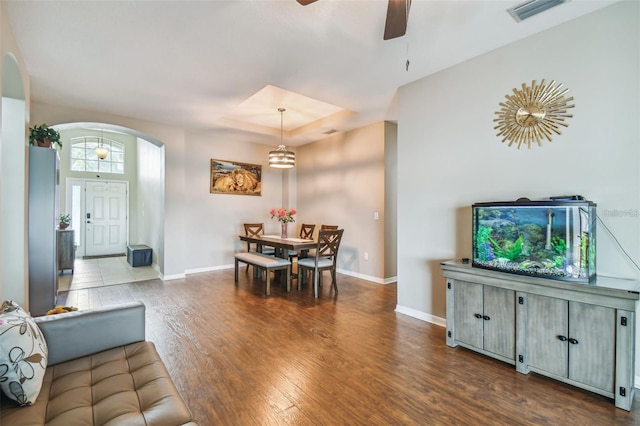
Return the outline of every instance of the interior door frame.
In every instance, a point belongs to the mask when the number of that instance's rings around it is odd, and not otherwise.
[[[76,239],[79,243],[76,250],[76,258],[83,258],[86,254],[86,244],[85,240],[86,234],[86,182],[117,183],[124,183],[126,186],[126,231],[126,241],[129,242],[130,225],[129,216],[130,218],[129,181],[125,180],[109,179],[90,179],[67,177],[65,184],[65,202],[66,212],[73,212],[73,194],[72,187],[78,184],[81,188],[80,215],[77,219],[73,213],[72,216],[72,228],[76,230],[77,234]]]

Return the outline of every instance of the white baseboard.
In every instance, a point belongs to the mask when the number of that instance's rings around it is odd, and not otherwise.
[[[396,305],[395,311],[402,314],[427,322],[443,327],[446,327],[446,319],[429,314],[410,308],[399,305]]]
[[[344,275],[350,276],[361,279],[379,284],[385,285],[397,282],[397,277],[384,278],[380,278],[362,274],[346,270],[338,269],[335,271]]]
[[[228,269],[232,269],[234,268],[234,264],[230,264],[228,265],[221,265],[209,267],[199,268],[189,269],[185,270],[185,274],[187,275],[197,273],[208,272],[222,270]]]
[[[197,273],[209,272],[234,268],[234,264],[229,264],[227,265],[220,265],[208,267],[198,268],[186,269],[184,274],[176,274],[160,279],[166,280],[183,278],[187,275]],[[397,282],[397,277],[392,277],[384,279],[367,275],[357,273],[350,271],[337,269],[337,272],[341,274],[350,276],[383,285],[391,284]]]
[[[166,275],[160,274],[159,279],[163,280],[161,281],[166,281],[180,279],[184,279],[186,276],[186,274],[182,273],[183,274],[178,274]]]

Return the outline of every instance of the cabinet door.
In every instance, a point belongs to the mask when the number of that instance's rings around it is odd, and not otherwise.
[[[456,281],[454,290],[455,304],[454,312],[455,330],[455,339],[481,349],[483,348],[483,321],[482,317],[483,311],[483,285],[461,281]]]
[[[488,286],[484,286],[483,292],[484,310],[484,349],[491,352],[515,360],[515,292],[511,290]]]
[[[569,378],[571,379],[608,392],[614,392],[615,339],[616,309],[576,302],[569,302]]]
[[[543,296],[528,294],[527,299],[527,358],[529,366],[563,377],[568,377],[568,302],[565,300]]]
[[[61,272],[67,269],[74,270],[74,230],[57,230],[57,248],[58,268]]]

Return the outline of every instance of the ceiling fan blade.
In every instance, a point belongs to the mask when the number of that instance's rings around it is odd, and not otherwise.
[[[409,9],[411,4],[411,0],[389,0],[383,40],[387,40],[403,36],[406,32],[408,19]]]
[[[308,5],[318,0],[297,0],[298,3],[304,6]]]

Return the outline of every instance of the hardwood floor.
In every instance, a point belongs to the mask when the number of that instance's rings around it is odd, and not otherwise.
[[[384,286],[338,274],[339,295],[334,298],[328,273],[319,299],[314,299],[312,287],[287,293],[278,285],[272,285],[272,296],[264,298],[264,282],[251,280],[251,274],[240,273],[240,282],[235,286],[231,269],[190,275],[185,279],[164,282],[155,280],[70,291],[62,303],[85,308],[141,299],[147,306],[147,339],[153,341],[199,425],[503,425],[557,424],[578,425],[640,425],[640,393],[636,393],[633,410],[629,412],[616,408],[611,400],[534,374],[521,375],[512,366],[460,348],[446,347],[444,328],[395,313],[396,285]]]

